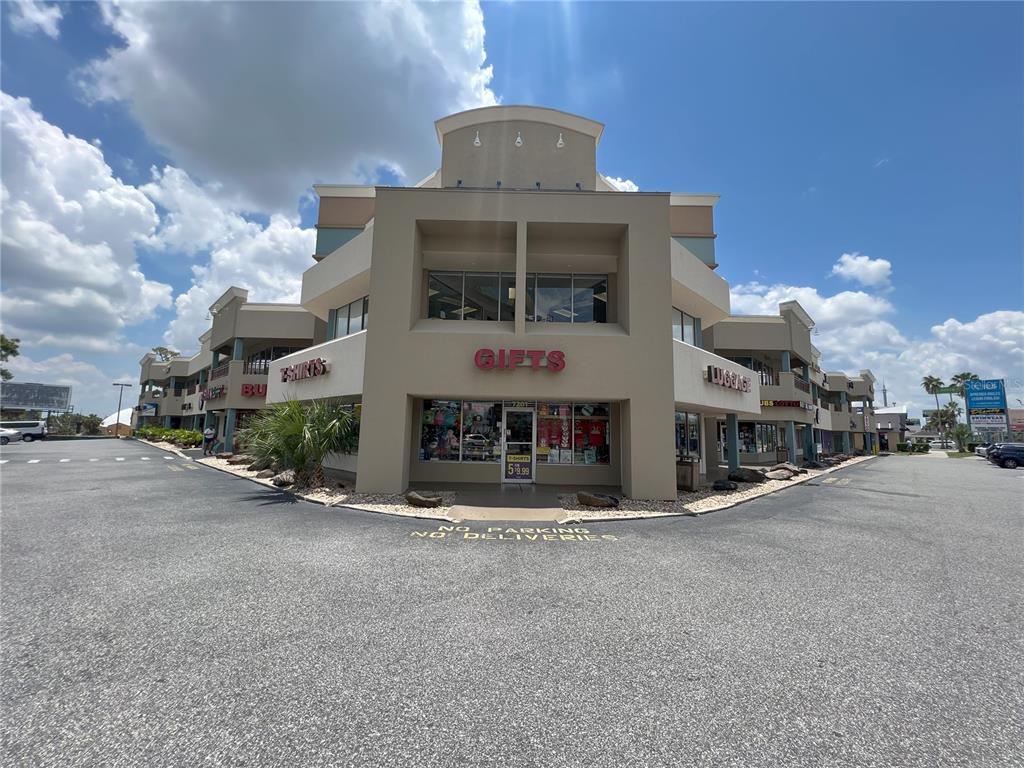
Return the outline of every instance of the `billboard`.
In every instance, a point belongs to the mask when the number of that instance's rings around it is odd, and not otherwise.
[[[1007,431],[1007,407],[1004,384],[1002,380],[976,380],[965,382],[965,390],[968,420],[973,429]]]
[[[50,385],[37,383],[7,382],[0,387],[0,407],[7,409],[47,411],[70,411],[71,386]]]

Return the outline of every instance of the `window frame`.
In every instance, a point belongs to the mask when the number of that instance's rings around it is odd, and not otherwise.
[[[610,285],[610,273],[594,273],[586,272],[582,273],[568,272],[549,273],[541,272],[527,272],[526,277],[526,299],[528,303],[531,295],[533,299],[534,311],[533,320],[527,315],[526,322],[555,322],[565,324],[579,324],[583,325],[596,324],[604,325],[610,322],[607,318],[610,313],[609,301]],[[536,311],[538,284],[540,278],[562,278],[569,277],[569,308],[570,316],[567,321],[557,321],[537,320]],[[593,319],[586,321],[576,321],[575,301],[577,290],[575,281],[579,279],[603,280],[605,287],[605,321]]]

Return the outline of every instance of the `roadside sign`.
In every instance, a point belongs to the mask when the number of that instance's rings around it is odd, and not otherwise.
[[[936,392],[938,394],[949,394],[960,395],[960,387],[955,385],[950,385],[937,389]]]
[[[976,380],[965,382],[965,389],[968,421],[972,429],[977,429],[1006,431],[1008,427],[1007,422],[1007,408],[1004,384],[1003,380]]]

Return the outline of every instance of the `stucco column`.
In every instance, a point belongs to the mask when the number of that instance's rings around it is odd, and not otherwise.
[[[244,352],[244,340],[240,338],[235,338],[233,343],[232,360],[242,360]]]
[[[211,369],[217,367],[219,363],[220,359],[219,351],[215,350],[212,353]]]
[[[738,419],[737,415],[733,413],[729,413],[726,417],[727,449],[727,459],[728,467],[730,471],[740,468],[738,425]]]
[[[796,436],[795,423],[792,421],[787,421],[785,427],[786,443],[790,461],[795,463],[797,459],[796,442]]]
[[[525,335],[526,329],[526,303],[527,285],[526,281],[527,261],[526,257],[527,243],[527,221],[518,219],[516,229],[516,263],[514,325],[514,331],[516,335]]]
[[[781,372],[787,372],[791,371],[791,353],[787,350],[783,350],[782,353]]]
[[[224,446],[224,451],[229,452],[233,452],[234,427],[236,410],[232,408],[228,408],[225,413]]]
[[[809,461],[815,460],[815,450],[813,434],[813,425],[809,424],[804,425],[803,433],[804,439],[804,458]]]
[[[166,415],[163,418],[163,425],[166,429],[171,427],[171,417]]]
[[[851,448],[850,431],[842,431],[842,449],[843,453],[849,454],[851,452]]]

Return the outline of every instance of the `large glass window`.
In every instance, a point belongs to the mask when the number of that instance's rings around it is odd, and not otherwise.
[[[526,320],[539,322],[606,323],[608,315],[608,275],[554,274],[541,274],[529,273],[527,277]]]
[[[514,321],[515,288],[515,276],[511,273],[483,272],[428,272],[428,318],[455,320],[469,319],[473,320]]]
[[[675,411],[675,444],[677,461],[684,457],[700,458],[700,437],[699,414]]]
[[[362,297],[337,309],[336,314],[333,338],[339,338],[356,333],[363,330],[367,327],[368,311],[368,297]]]
[[[461,401],[439,400],[425,400],[423,408],[420,459],[424,461],[460,461],[461,413]]]
[[[673,308],[673,338],[684,342],[691,345],[696,345],[696,334],[697,322],[695,318],[678,309]]]
[[[475,402],[465,401],[463,405],[463,414],[462,461],[499,462],[501,454],[501,440],[502,402]]]
[[[421,427],[420,461],[500,462],[503,403],[448,400],[424,400]],[[536,407],[537,430],[536,447],[538,461],[557,464],[606,465],[610,463],[610,407],[608,403],[526,403],[516,402],[516,406]]]

